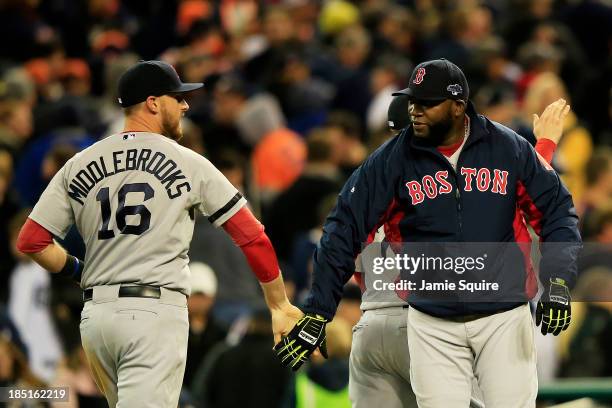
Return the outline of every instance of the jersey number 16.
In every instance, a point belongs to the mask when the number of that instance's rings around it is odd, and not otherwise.
[[[128,193],[137,192],[144,193],[144,201],[151,199],[154,195],[154,189],[147,183],[133,183],[123,185],[118,192],[118,207],[115,217],[117,226],[121,234],[125,234],[140,235],[148,229],[150,225],[151,214],[144,204],[139,205],[129,206],[125,206],[126,197]],[[115,234],[113,230],[108,228],[111,216],[111,210],[109,188],[105,187],[98,191],[96,198],[100,203],[101,207],[102,222],[102,226],[98,233],[98,239],[102,240],[114,238]],[[127,225],[125,217],[129,215],[140,215],[140,223],[137,225]]]

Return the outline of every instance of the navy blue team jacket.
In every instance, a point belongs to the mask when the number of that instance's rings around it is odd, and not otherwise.
[[[314,254],[314,272],[312,288],[303,309],[332,319],[341,297],[343,286],[355,272],[355,258],[369,238],[380,226],[385,225],[386,240],[394,242],[521,242],[530,240],[521,212],[525,214],[543,242],[574,243],[570,247],[579,247],[581,240],[578,229],[578,222],[571,196],[553,169],[539,156],[528,142],[512,130],[475,113],[473,105],[469,102],[467,112],[470,119],[470,134],[459,156],[456,173],[445,157],[436,148],[427,146],[414,137],[411,126],[376,150],[352,175],[343,187],[335,207],[326,220],[323,235]],[[546,283],[550,277],[564,278],[572,288],[577,276],[576,262],[577,250],[571,249],[549,257],[544,249],[540,266],[540,279]],[[492,313],[509,308],[507,304],[494,303],[480,304],[463,303],[459,305],[437,304],[418,305],[419,310],[435,316],[458,316],[476,313]],[[525,301],[537,293],[537,280],[526,272]]]

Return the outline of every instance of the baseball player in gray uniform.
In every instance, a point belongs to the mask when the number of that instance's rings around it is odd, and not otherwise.
[[[208,160],[175,142],[181,137],[180,119],[189,108],[183,93],[203,87],[202,83],[182,83],[176,71],[168,64],[158,61],[142,61],[127,70],[120,79],[118,86],[119,101],[125,112],[125,131],[105,138],[72,158],[50,182],[20,233],[17,247],[48,270],[75,278],[84,290],[84,305],[80,325],[82,341],[94,377],[111,407],[177,407],[185,366],[188,332],[186,297],[190,294],[188,256],[196,212],[203,214],[215,226],[224,228],[243,251],[259,280],[272,315],[275,338],[287,333],[301,312],[288,302],[274,252],[262,226],[245,206],[246,200]],[[87,250],[84,262],[68,254],[52,240],[51,234],[63,238],[75,223],[86,244]]]

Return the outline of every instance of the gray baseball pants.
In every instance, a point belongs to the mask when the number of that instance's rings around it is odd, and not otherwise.
[[[434,317],[413,308],[409,308],[408,327],[408,340],[411,358],[411,382],[420,408],[433,408],[466,407],[470,399],[474,376],[482,393],[485,406],[497,408],[535,408],[538,386],[536,368],[536,356],[532,316],[527,303],[511,310],[475,319],[446,319]]]
[[[93,299],[86,302],[81,315],[80,329],[83,345],[96,383],[105,396],[110,407],[126,408],[149,407],[161,407],[165,408],[177,406],[185,368],[189,324],[187,315],[186,296],[178,292],[161,288],[161,295],[160,299],[122,297],[118,297],[119,285],[93,287]]]
[[[350,369],[349,390],[349,395],[353,408],[387,407],[392,408],[417,408],[417,401],[410,382],[410,360],[407,333],[408,307],[395,306],[381,309],[366,310],[359,321],[353,329],[353,340],[349,365]],[[480,391],[475,381],[472,384],[471,397],[468,404],[462,406],[473,408],[484,408]]]

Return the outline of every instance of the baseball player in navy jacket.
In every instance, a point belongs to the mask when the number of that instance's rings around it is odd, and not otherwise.
[[[528,241],[527,229],[520,212],[525,213],[543,243],[560,243],[562,250],[543,245],[539,276],[544,289],[536,309],[536,322],[544,333],[558,334],[570,324],[570,289],[576,280],[576,256],[580,243],[576,216],[571,197],[552,168],[537,154],[529,143],[510,129],[477,114],[469,99],[468,82],[459,68],[445,59],[419,64],[412,73],[408,88],[400,92],[410,98],[411,125],[372,154],[354,173],[344,186],[336,206],[326,221],[322,238],[314,256],[314,281],[304,309],[305,315],[276,348],[283,362],[297,369],[318,346],[325,355],[325,323],[333,317],[345,283],[354,274],[355,258],[374,231],[385,224],[386,240],[394,242],[485,242],[510,243]],[[420,407],[469,406],[472,380],[475,376],[483,393],[485,405],[493,407],[533,407],[537,393],[536,363],[531,316],[527,302],[536,295],[538,288],[529,260],[525,259],[524,270],[501,269],[500,274],[519,276],[524,282],[524,298],[509,302],[415,302],[409,296],[408,337],[411,360],[411,382]],[[541,118],[534,118],[535,131],[560,132],[553,124],[570,109],[563,100],[548,107]]]

